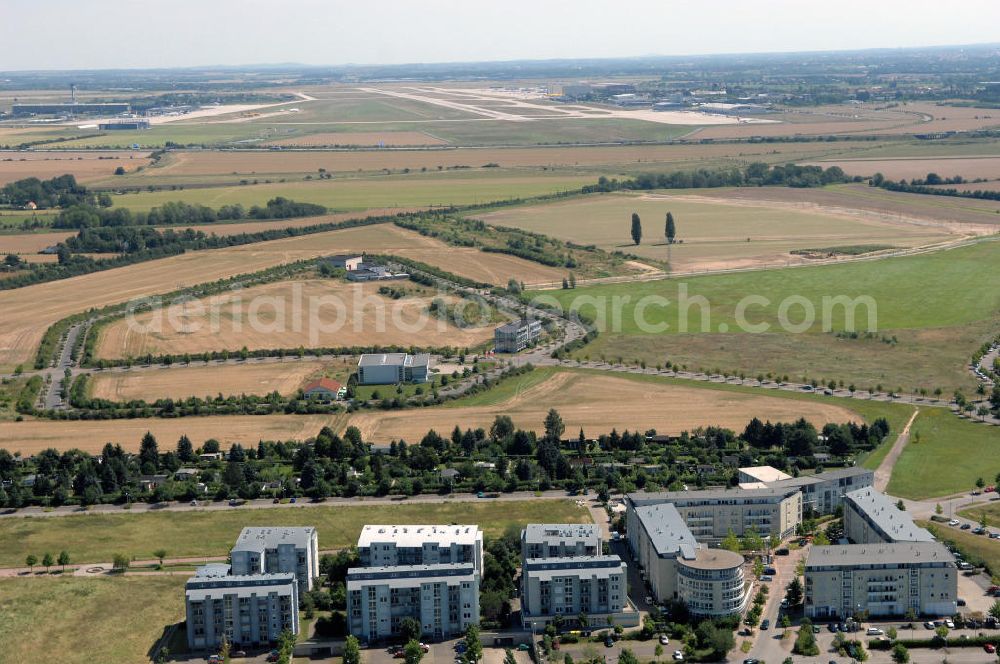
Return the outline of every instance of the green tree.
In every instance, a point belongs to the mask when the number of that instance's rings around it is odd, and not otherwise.
[[[668,244],[672,244],[675,242],[676,234],[676,224],[672,212],[667,212],[666,216],[665,233],[666,239]]]
[[[989,614],[996,619],[1000,620],[1000,600],[996,600],[992,605],[989,610]]]
[[[123,573],[127,570],[130,565],[130,560],[128,556],[124,554],[119,553],[113,555],[113,571]]]
[[[906,664],[910,661],[910,656],[907,648],[902,643],[898,643],[893,646],[891,653],[892,660],[898,664]]]
[[[404,648],[404,660],[405,664],[419,664],[424,654],[422,649],[418,641],[411,639],[406,644]]]
[[[638,659],[635,655],[630,649],[626,648],[622,648],[618,660],[619,664],[640,664]]]
[[[980,490],[984,488],[985,486],[985,482],[983,478],[982,477],[978,477],[975,482],[975,486]]]
[[[465,654],[466,660],[475,663],[483,656],[483,647],[480,640],[479,631],[479,626],[474,625],[469,625],[465,633],[465,640],[467,648]]]
[[[67,551],[63,549],[60,553],[57,560],[57,563],[62,566],[62,570],[65,571],[65,567],[70,563],[70,557]]]
[[[810,619],[803,619],[800,626],[793,649],[794,653],[805,656],[814,657],[819,655],[819,648],[814,635]]]
[[[742,549],[750,551],[762,551],[764,548],[764,543],[763,539],[754,527],[751,526],[745,533],[742,542]]]
[[[507,648],[509,649],[505,649],[505,653],[504,657],[503,664],[518,664],[515,656],[511,649]]]
[[[634,245],[640,245],[642,236],[641,221],[639,215],[633,211],[631,218],[631,235]]]
[[[29,554],[26,558],[25,563],[29,568],[32,574],[33,572],[33,568],[38,562],[37,556],[33,554]]]
[[[49,568],[55,564],[54,558],[51,553],[47,552],[43,554],[42,564],[45,568],[47,573],[49,572]]]
[[[564,656],[563,660],[563,664],[574,664],[574,660],[572,656],[568,651]]]
[[[821,531],[814,536],[813,543],[816,546],[826,546],[830,545],[830,541],[825,532]]]
[[[406,641],[419,641],[422,635],[420,622],[411,617],[405,617],[400,623],[400,636]]]
[[[937,503],[935,507],[935,513],[940,516],[943,512],[943,508],[941,504]]]
[[[797,576],[787,586],[786,598],[790,606],[796,606],[802,603],[803,597],[803,588],[801,582]]]
[[[360,664],[361,659],[360,652],[360,647],[358,639],[353,635],[349,635],[346,639],[344,647],[343,656],[342,660],[343,664]]]
[[[895,626],[890,626],[886,632],[886,635],[889,640],[894,641],[898,638],[898,632]]]
[[[558,442],[565,430],[565,425],[559,413],[553,408],[549,410],[544,421],[545,435],[546,439],[553,442]]]
[[[720,544],[721,548],[738,553],[741,549],[740,542],[734,531],[730,528]]]
[[[164,559],[167,555],[167,551],[163,548],[159,548],[153,552],[154,557],[158,558],[159,564],[162,569]]]

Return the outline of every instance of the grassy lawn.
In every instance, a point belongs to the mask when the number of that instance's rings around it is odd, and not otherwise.
[[[585,315],[595,315],[604,333],[592,344],[576,353],[577,357],[644,361],[651,365],[668,361],[694,369],[741,371],[749,375],[773,373],[794,378],[837,380],[864,389],[882,384],[885,390],[971,390],[975,379],[964,369],[972,350],[994,335],[1000,316],[1000,273],[983,267],[1000,263],[1000,243],[987,241],[972,246],[918,256],[833,265],[587,287],[543,293],[557,299],[564,308],[577,308]],[[855,329],[867,329],[871,311],[877,332],[874,338],[842,338],[835,333],[846,328],[845,306],[828,306],[829,314],[824,316],[824,298],[871,298],[855,308]],[[749,296],[755,296],[745,314],[746,325],[739,325],[736,306]],[[797,328],[808,309],[814,313],[813,323]],[[787,321],[783,326],[779,313],[787,302]],[[686,299],[690,307],[678,305]]]
[[[108,562],[117,552],[139,559],[152,559],[154,550],[163,546],[171,557],[222,556],[228,551],[244,526],[317,526],[321,549],[335,549],[353,545],[363,525],[367,523],[415,524],[422,523],[477,523],[489,537],[499,535],[509,526],[535,522],[590,522],[590,513],[567,500],[501,501],[457,499],[447,503],[409,503],[369,505],[331,506],[272,509],[235,508],[223,511],[174,512],[5,519],[0,522],[0,566],[22,566],[27,555],[34,552],[40,559],[47,550],[56,555],[65,548],[76,562]]]
[[[1000,525],[1000,501],[960,510],[959,514],[968,519],[978,522],[984,514],[986,514],[988,527],[994,528]],[[988,479],[987,484],[993,484],[993,479]]]
[[[127,577],[121,578],[102,578],[0,579],[0,657],[0,664],[21,664],[34,661],[48,661],[63,664],[88,664],[98,662],[136,663],[149,661],[148,654],[166,627],[184,619],[183,587],[186,577]]]
[[[928,408],[921,410],[911,429],[910,441],[895,464],[888,488],[888,493],[904,498],[917,499],[948,495],[973,489],[977,478],[981,477],[990,483],[1000,470],[1000,429],[962,419],[943,409]]]
[[[542,367],[525,374],[504,380],[501,384],[489,390],[451,401],[445,403],[444,407],[490,406],[505,402],[519,393],[543,382],[560,370],[552,367]]]
[[[1000,574],[1000,543],[983,536],[979,536],[938,523],[927,521],[917,521],[918,525],[928,529],[934,536],[943,541],[957,546],[963,553],[965,558],[972,564],[985,564],[994,576]]]

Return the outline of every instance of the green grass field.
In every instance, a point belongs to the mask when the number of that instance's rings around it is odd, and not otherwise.
[[[114,196],[114,204],[137,210],[146,210],[169,201],[183,200],[188,203],[217,207],[228,204],[262,205],[275,196],[283,196],[299,201],[320,204],[336,210],[350,211],[381,207],[396,207],[475,204],[577,189],[596,180],[593,175],[530,175],[511,173],[494,174],[488,171],[470,172],[436,174],[416,174],[362,178],[263,183],[251,185],[134,193]]]
[[[669,251],[664,239],[665,216],[668,211],[674,215],[681,242],[669,248],[674,270],[695,269],[706,264],[719,265],[727,261],[773,260],[794,250],[812,247],[857,244],[921,245],[946,238],[946,234],[936,228],[903,227],[784,206],[723,204],[690,200],[686,194],[694,193],[710,197],[713,192],[667,192],[669,199],[632,194],[608,194],[471,215],[497,225],[517,227],[585,245],[595,245],[610,252],[616,250],[665,261]],[[632,213],[638,213],[642,221],[642,244],[635,245],[630,235]]]
[[[43,579],[6,578],[0,580],[0,664],[21,664],[38,661],[57,662],[61,664],[90,664],[98,662],[137,664],[150,661],[149,652],[167,627],[184,619],[183,576],[103,578],[56,577]]]
[[[904,498],[919,499],[953,494],[974,489],[976,478],[981,477],[990,483],[1000,470],[1000,429],[962,419],[943,409],[929,408],[921,410],[911,429],[910,441],[895,464],[887,493]]]
[[[161,547],[166,549],[170,558],[226,555],[242,528],[255,525],[288,526],[312,525],[318,528],[320,549],[334,549],[352,546],[365,523],[477,523],[489,537],[501,535],[507,527],[532,522],[590,522],[590,513],[568,500],[497,501],[472,499],[466,495],[445,503],[362,504],[270,509],[234,508],[222,511],[173,512],[5,519],[0,522],[0,566],[23,566],[26,555],[33,553],[40,558],[47,551],[55,555],[65,548],[77,562],[109,562],[117,552],[141,560],[154,558],[153,551]]]
[[[917,521],[918,525],[928,529],[934,536],[943,541],[957,546],[965,555],[966,559],[970,561],[978,561],[986,565],[994,576],[994,579],[1000,576],[1000,543],[982,536],[973,535],[967,531],[963,531],[938,523],[927,521]]]
[[[673,279],[647,282],[596,286],[543,293],[558,300],[564,308],[577,308],[584,314],[598,314],[598,326],[604,331],[594,343],[578,352],[577,357],[635,360],[655,364],[669,361],[692,368],[719,369],[756,375],[760,373],[843,381],[863,389],[881,384],[887,390],[971,389],[975,381],[964,368],[973,350],[995,334],[1000,317],[1000,272],[989,266],[1000,266],[1000,242],[985,241],[972,246],[916,256],[833,265]],[[870,310],[876,312],[876,338],[843,339],[834,333],[845,329],[845,306],[831,306],[824,316],[824,298],[868,298],[873,307],[858,306],[854,327],[866,329]],[[744,312],[746,325],[738,325],[737,305],[749,296],[757,297]],[[799,327],[810,309],[815,314],[812,324]],[[783,302],[787,307],[787,325],[780,322]],[[751,333],[741,331],[758,329],[765,323],[766,331]]]

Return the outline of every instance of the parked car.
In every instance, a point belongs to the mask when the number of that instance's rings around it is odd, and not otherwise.
[[[782,556],[786,556],[790,555],[790,550],[787,548],[780,548],[775,551],[776,556],[777,555]]]
[[[948,523],[948,525],[953,526],[958,526],[960,522],[956,519],[951,519]]]
[[[954,622],[950,619],[946,619],[944,622],[944,626],[948,628],[949,629],[953,629],[956,627],[955,626]]]
[[[662,645],[667,645],[669,644],[669,640],[667,636],[668,635],[662,634],[659,637],[659,643]]]
[[[821,632],[821,628],[817,625],[812,625],[812,630],[814,634],[818,634]]]
[[[517,647],[518,652],[519,651],[528,651],[530,650],[530,646],[528,644],[524,643],[520,643]]]
[[[605,637],[604,642],[605,647],[610,648],[614,646],[614,642],[613,638],[609,635]]]
[[[760,579],[761,582],[769,582],[773,581],[773,577],[769,575],[762,575]]]
[[[992,654],[996,653],[996,648],[993,644],[989,643],[985,643],[987,644],[984,644],[984,648],[985,652]]]
[[[967,530],[971,529],[971,525],[967,523],[965,523],[960,526],[961,531],[962,530]]]
[[[770,624],[769,619],[765,619],[761,622],[760,627],[761,630],[765,630],[769,629]]]
[[[675,650],[673,654],[673,660],[676,661],[684,661],[684,657],[682,651],[678,650]]]
[[[243,650],[236,650],[236,651],[232,653],[232,657],[240,658],[244,658],[247,657],[247,652]]]
[[[867,636],[884,636],[884,632],[881,628],[869,627],[866,632]]]
[[[956,604],[957,602],[957,606],[965,606],[967,605],[966,600],[962,599],[963,598],[958,598]]]

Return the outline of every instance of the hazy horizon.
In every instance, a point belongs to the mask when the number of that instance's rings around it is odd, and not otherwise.
[[[919,0],[871,5],[861,0],[845,0],[833,7],[811,7],[794,0],[772,0],[762,3],[728,0],[704,3],[687,0],[640,0],[621,10],[595,0],[536,2],[513,0],[502,4],[469,6],[456,0],[416,3],[388,0],[377,5],[339,4],[314,0],[291,0],[282,4],[260,0],[216,0],[211,3],[175,0],[168,5],[141,0],[128,3],[8,0],[0,37],[6,48],[1,70],[9,72],[39,70],[176,68],[278,64],[325,66],[473,62],[842,51],[953,46],[997,43],[1000,5],[993,0],[968,0],[959,12],[940,12],[941,3]]]

